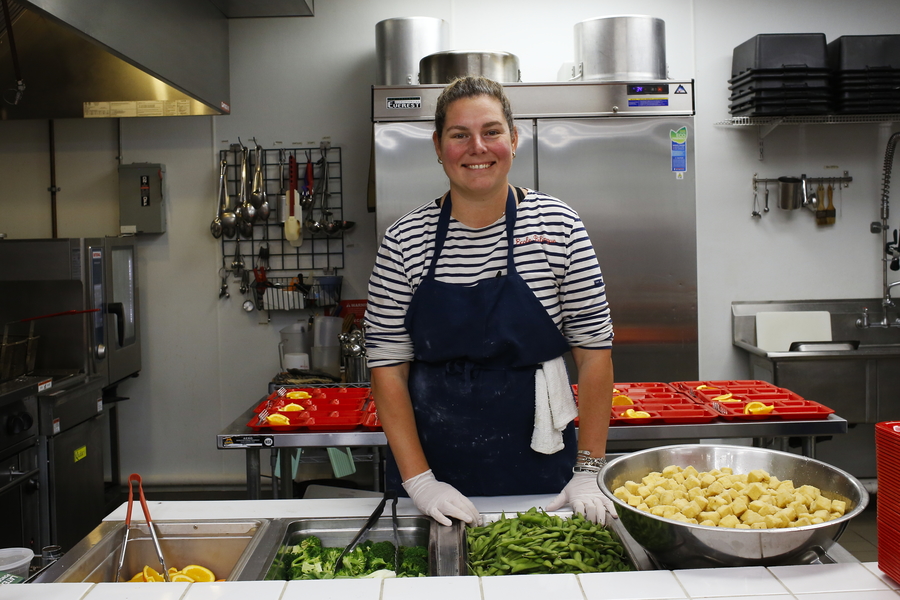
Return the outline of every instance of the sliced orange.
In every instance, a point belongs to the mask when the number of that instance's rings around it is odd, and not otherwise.
[[[288,417],[276,413],[268,416],[267,419],[267,423],[273,425],[291,425],[290,420]]]
[[[774,404],[772,405],[767,405],[761,402],[751,402],[744,406],[744,414],[752,414],[756,415],[761,414],[768,414],[772,412],[774,408]]]
[[[164,578],[161,574],[151,567],[145,565],[142,571],[143,579],[146,582],[163,582]]]
[[[650,414],[644,411],[636,411],[633,409],[628,409],[622,414],[626,417],[631,418],[647,418],[651,416]]]
[[[170,575],[170,582],[185,582],[192,583],[196,581],[193,578],[187,575],[182,572],[175,572]]]
[[[733,393],[726,393],[713,398],[713,401],[726,402],[736,402],[739,400],[733,398]]]
[[[127,581],[131,582],[143,582],[145,581],[143,572],[141,571],[140,571],[134,575],[130,580]]]
[[[613,388],[612,394],[619,394],[622,392],[616,388]]]
[[[306,399],[311,397],[310,393],[303,391],[291,391],[286,394],[286,397],[290,399]]]
[[[719,389],[712,386],[701,384],[694,389],[697,390],[717,389]]]
[[[618,406],[633,405],[634,403],[631,398],[626,395],[617,395],[612,398],[612,406]]]
[[[191,578],[196,582],[214,582],[216,578],[212,571],[205,567],[198,565],[189,565],[182,568],[182,573]]]
[[[173,567],[169,567],[168,570],[168,572],[170,575],[179,572],[177,568]]]
[[[302,406],[294,403],[290,403],[281,408],[280,410],[285,412],[290,411],[301,411],[306,410]]]

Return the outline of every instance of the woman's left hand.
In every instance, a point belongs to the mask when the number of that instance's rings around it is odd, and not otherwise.
[[[613,503],[601,490],[597,482],[597,473],[574,473],[572,478],[559,495],[544,510],[551,511],[557,510],[569,504],[573,511],[584,514],[587,519],[595,523],[608,524],[610,519],[618,518]]]

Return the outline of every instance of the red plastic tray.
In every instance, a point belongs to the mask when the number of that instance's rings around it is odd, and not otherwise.
[[[704,385],[709,387],[725,390],[719,393],[729,392],[731,387],[748,388],[753,388],[782,389],[768,382],[757,380],[709,380],[705,381],[684,381],[670,382],[675,389],[694,395],[698,392],[697,387]]]
[[[268,423],[258,424],[258,417],[254,416],[246,425],[256,431],[268,431],[281,432],[306,430],[315,431],[331,430],[335,431],[350,430],[361,425],[364,413],[360,410],[328,410],[323,407],[317,410],[291,411],[275,411],[291,420],[289,425],[276,425]]]
[[[678,392],[652,392],[644,393],[640,391],[633,391],[627,394],[614,394],[614,397],[618,395],[624,395],[631,399],[634,403],[669,405],[698,404],[696,400],[685,394]]]
[[[806,400],[751,400],[763,402],[768,405],[773,403],[775,407],[771,413],[763,414],[744,414],[744,408],[750,401],[719,403],[723,419],[731,421],[774,420],[814,420],[827,418],[834,410],[815,402]]]
[[[614,395],[618,393],[630,396],[633,393],[643,393],[647,394],[658,393],[669,393],[678,391],[668,383],[658,382],[623,382],[623,383],[613,383],[614,390],[618,390],[618,392],[614,391]]]
[[[308,410],[330,409],[347,410],[362,410],[366,401],[365,397],[348,398],[334,397],[321,397],[301,399],[290,399],[286,397],[280,397],[276,396],[271,407],[277,411],[282,407],[292,403],[302,406]],[[268,402],[268,398],[262,401],[254,408],[254,412],[258,413],[262,411]]]
[[[714,400],[719,396],[729,393],[733,394],[730,400],[749,401],[757,401],[769,403],[776,401],[803,401],[807,400],[798,394],[782,388],[762,389],[764,388],[742,388],[734,387],[725,392],[721,390],[700,390],[696,391],[696,398],[705,403],[717,401],[726,404],[730,401]]]
[[[612,406],[611,425],[631,425],[635,426],[657,424],[669,424],[706,423],[711,422],[720,417],[720,414],[708,406],[694,403],[674,406],[654,405]],[[633,418],[625,417],[624,413],[630,408],[650,413],[650,417]]]
[[[373,431],[379,431],[382,429],[380,421],[376,412],[370,412],[365,414],[362,424],[364,428]]]

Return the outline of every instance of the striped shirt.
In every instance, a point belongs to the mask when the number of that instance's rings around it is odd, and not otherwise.
[[[526,195],[518,205],[514,235],[514,257],[517,271],[534,293],[571,346],[589,349],[606,349],[612,346],[613,332],[602,274],[592,245],[582,222],[574,210],[556,198],[533,190],[526,190]],[[414,347],[403,322],[412,297],[430,264],[434,250],[437,225],[441,209],[437,200],[409,212],[388,228],[378,252],[368,288],[368,300],[365,318],[366,346],[369,367],[391,366],[414,360]],[[473,230],[451,217],[445,243],[435,267],[435,280],[458,285],[471,285],[506,273],[507,251],[505,215],[491,225]]]

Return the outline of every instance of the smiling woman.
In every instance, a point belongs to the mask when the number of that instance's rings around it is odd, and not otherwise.
[[[450,83],[438,99],[433,140],[437,158],[449,180],[450,188],[443,196],[407,214],[387,230],[370,280],[366,319],[366,341],[374,397],[389,446],[386,489],[407,492],[420,511],[449,526],[451,517],[475,524],[482,518],[467,496],[561,493],[545,508],[552,511],[567,504],[596,522],[607,519],[606,499],[595,482],[605,451],[613,379],[610,352],[612,329],[602,275],[590,241],[578,215],[561,201],[536,191],[513,187],[507,180],[518,140],[509,103],[501,85],[482,77],[466,77]],[[576,409],[562,355],[571,349],[578,367],[579,405]],[[581,419],[577,445],[573,417]]]

